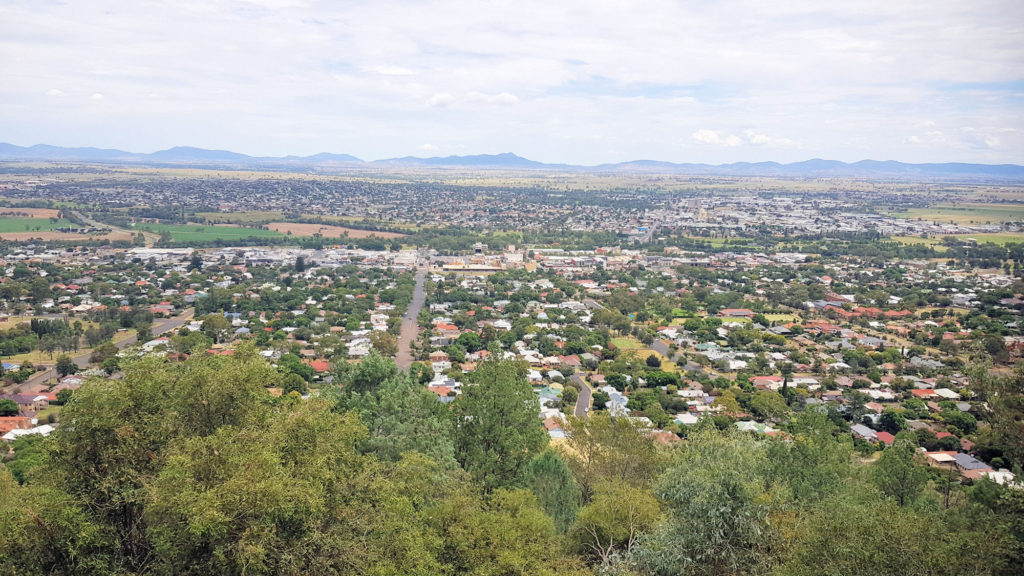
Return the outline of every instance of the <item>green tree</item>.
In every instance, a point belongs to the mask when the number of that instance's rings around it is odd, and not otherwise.
[[[896,434],[903,430],[906,426],[906,419],[902,413],[892,409],[884,409],[879,418],[879,424],[882,429],[892,434]]]
[[[771,540],[768,522],[769,509],[765,483],[762,473],[766,465],[764,448],[752,437],[733,432],[721,433],[712,429],[704,429],[692,435],[682,447],[674,463],[660,478],[655,491],[667,510],[667,519],[640,540],[635,556],[640,566],[654,574],[758,574],[769,561],[767,554]]]
[[[284,376],[282,383],[282,393],[286,395],[293,391],[301,394],[305,394],[308,388],[307,381],[300,375],[293,372],[290,372]]]
[[[134,325],[136,333],[137,342],[142,343],[148,342],[152,337],[152,322],[139,322]]]
[[[799,414],[789,426],[790,437],[770,439],[767,451],[768,473],[777,487],[788,490],[795,501],[814,503],[842,488],[851,474],[852,443],[848,433],[836,437],[837,427],[824,412],[810,410]]]
[[[362,451],[375,454],[382,460],[397,461],[406,453],[415,452],[428,456],[443,469],[457,469],[453,439],[453,426],[450,412],[445,404],[440,403],[436,394],[424,388],[409,375],[399,372],[393,360],[378,357],[364,359],[355,370],[347,373],[351,378],[343,388],[328,390],[327,396],[335,400],[337,410],[357,413],[368,429],[368,436],[359,444]],[[384,380],[365,386],[358,383],[364,380],[371,380],[384,375]]]
[[[624,417],[613,417],[607,412],[596,412],[587,417],[570,416],[566,418],[566,449],[563,454],[579,485],[584,502],[589,502],[598,484],[602,482],[630,484],[642,488],[649,488],[661,469],[663,459],[649,433],[651,428],[640,421]]]
[[[580,501],[579,490],[568,466],[557,452],[547,449],[529,462],[524,471],[524,483],[535,495],[540,506],[554,521],[556,530],[561,533],[566,532],[575,519]]]
[[[73,394],[73,390],[69,388],[63,388],[56,393],[56,400],[50,404],[61,406],[66,405],[71,398]]]
[[[190,355],[204,352],[209,349],[214,342],[213,338],[209,336],[203,331],[190,331],[185,334],[178,334],[171,336],[170,340],[173,348],[178,352]]]
[[[563,389],[561,397],[563,405],[567,412],[572,410],[572,407],[576,404],[579,394],[577,389],[568,386]]]
[[[515,483],[520,477],[523,466],[547,445],[548,437],[538,416],[540,410],[539,401],[525,378],[525,368],[518,363],[506,361],[488,361],[480,364],[475,371],[469,374],[469,383],[463,387],[463,393],[454,404],[455,440],[456,459],[471,476],[490,490]]]
[[[965,434],[972,434],[977,431],[977,421],[975,417],[969,413],[955,409],[942,411],[942,419],[947,425],[955,427]]]
[[[456,344],[463,347],[470,353],[479,351],[484,345],[479,335],[474,332],[465,332],[458,337]]]
[[[777,420],[784,418],[790,411],[784,399],[779,393],[767,390],[759,390],[752,395],[750,402],[750,408],[759,417],[768,419]]]
[[[883,574],[954,576],[964,574],[1013,574],[1014,570],[1007,561],[1006,554],[1009,550],[1009,540],[1002,524],[990,517],[969,528],[962,526],[963,518],[949,518],[935,511],[900,506],[893,500],[881,501],[844,491],[823,501],[806,515],[790,534],[790,548],[778,573],[784,576],[867,576]]]
[[[106,341],[94,347],[90,356],[90,362],[98,364],[102,364],[106,359],[117,356],[120,350],[112,341]]]
[[[62,377],[78,372],[78,365],[67,355],[60,355],[57,359],[55,368],[59,376]]]
[[[277,362],[278,368],[285,374],[291,374],[298,375],[307,382],[312,381],[315,375],[315,371],[310,365],[305,363],[295,354],[288,353],[281,356]]]
[[[659,517],[660,511],[657,499],[649,492],[627,484],[604,482],[597,486],[591,502],[580,510],[577,520],[572,529],[570,539],[577,551],[598,561],[603,565],[609,565],[616,554],[629,555],[642,535],[651,529]]]
[[[370,340],[374,350],[385,356],[394,356],[398,350],[398,342],[395,336],[387,332],[376,330],[370,336]]]
[[[884,450],[880,459],[874,466],[871,472],[871,478],[874,484],[886,495],[892,498],[901,506],[909,505],[921,494],[927,481],[927,471],[915,462],[915,445],[908,440],[900,438],[890,447]]]
[[[232,326],[230,321],[222,314],[209,314],[203,317],[200,327],[202,332],[216,343],[223,342],[227,338]]]
[[[20,411],[19,405],[14,400],[8,399],[0,399],[0,417],[4,417],[17,416]]]
[[[251,347],[240,348],[234,357],[197,357],[186,365],[165,363],[161,358],[147,357],[129,364],[121,381],[98,380],[83,386],[75,392],[75,400],[64,407],[61,419],[75,426],[61,426],[51,436],[50,459],[42,474],[53,488],[58,488],[72,500],[91,512],[93,521],[103,527],[112,542],[110,550],[116,551],[117,563],[123,570],[140,571],[151,559],[152,545],[147,536],[146,500],[147,482],[161,469],[167,447],[181,445],[183,437],[208,435],[225,426],[235,426],[259,420],[270,405],[256,401],[257,397],[268,397],[263,385],[274,385],[279,377]]]
[[[369,355],[359,362],[355,364],[340,363],[336,369],[336,377],[339,388],[349,392],[364,392],[375,391],[383,382],[397,376],[399,371],[394,361],[384,357],[376,351],[372,351]]]

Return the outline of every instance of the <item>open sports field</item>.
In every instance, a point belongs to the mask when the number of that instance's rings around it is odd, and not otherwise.
[[[366,238],[372,236],[379,238],[388,239],[403,237],[405,235],[391,232],[364,230],[330,225],[303,223],[281,222],[273,222],[267,225],[271,230],[295,236],[313,236],[318,234],[328,238]]]
[[[145,223],[147,224],[136,224],[133,229],[160,234],[169,233],[172,241],[179,242],[209,241],[222,240],[234,240],[253,237],[266,238],[279,238],[285,235],[277,231],[254,228],[245,228],[234,226],[216,225],[178,225]]]
[[[938,204],[925,208],[914,208],[894,213],[893,216],[910,219],[918,219],[959,224],[980,224],[1024,221],[1024,205],[1018,204],[959,203],[957,204]]]

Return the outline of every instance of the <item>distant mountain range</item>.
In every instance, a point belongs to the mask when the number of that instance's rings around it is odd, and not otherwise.
[[[335,170],[381,167],[426,167],[437,168],[454,167],[488,169],[572,171],[576,172],[669,173],[716,176],[843,177],[885,177],[903,179],[975,179],[1024,181],[1024,166],[1012,164],[991,165],[960,163],[913,164],[891,161],[864,160],[854,163],[817,159],[787,164],[772,162],[749,163],[745,162],[718,165],[641,160],[594,166],[548,164],[527,159],[512,153],[421,158],[407,157],[370,161],[364,161],[352,155],[323,153],[310,156],[256,157],[224,150],[210,150],[192,147],[178,147],[147,154],[111,149],[87,148],[66,148],[40,144],[28,148],[0,142],[0,161],[42,161],[238,169],[247,168],[273,170],[299,169]]]

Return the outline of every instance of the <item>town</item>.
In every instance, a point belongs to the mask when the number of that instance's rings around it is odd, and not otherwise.
[[[636,450],[669,453],[705,442],[708,429],[728,434],[731,442],[777,442],[771,446],[802,446],[809,421],[850,454],[843,466],[904,467],[917,481],[877,484],[882,494],[898,499],[965,507],[979,485],[1020,491],[1024,444],[1019,425],[1024,342],[1021,313],[1024,309],[1024,208],[1005,199],[1019,192],[1003,183],[924,199],[924,186],[872,196],[875,184],[847,182],[866,191],[853,195],[816,183],[754,182],[738,182],[741,192],[717,194],[690,182],[691,190],[553,192],[559,182],[532,182],[529,189],[411,183],[415,191],[397,194],[391,184],[309,181],[310,193],[296,192],[301,178],[244,181],[233,176],[210,180],[168,179],[172,186],[141,186],[134,178],[97,185],[7,172],[4,190],[8,222],[49,222],[53,229],[27,232],[11,223],[3,241],[0,324],[3,383],[0,410],[5,465],[18,483],[30,483],[50,436],[59,436],[78,396],[109,383],[113,392],[146,370],[172,371],[202,362],[258,362],[268,402],[314,404],[326,398],[359,414],[371,431],[364,448],[384,460],[413,449],[476,475],[474,456],[426,429],[461,412],[498,366],[514,367],[532,394],[529,417],[558,457],[569,462],[584,496],[567,517],[550,512],[590,562],[607,564],[628,549],[630,540],[608,535],[592,515],[606,498],[652,499],[640,484],[627,489],[588,477],[579,450],[611,451],[654,474],[659,467]],[[425,432],[396,441],[383,423],[389,415]],[[583,445],[611,425],[631,445]],[[395,378],[405,383],[395,389],[416,406],[386,408],[385,390]],[[490,471],[478,477],[485,485],[502,486]],[[972,212],[945,221],[942,216],[959,207]],[[613,515],[616,528],[630,518]]]

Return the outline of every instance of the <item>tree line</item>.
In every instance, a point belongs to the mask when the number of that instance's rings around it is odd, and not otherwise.
[[[17,442],[13,459],[0,468],[0,574],[411,574],[548,575],[905,574],[1016,574],[1024,547],[1024,493],[985,481],[966,487],[922,464],[904,435],[870,465],[855,455],[849,435],[840,432],[826,414],[809,409],[795,416],[776,439],[702,425],[685,431],[685,439],[652,431],[642,421],[600,413],[563,422],[568,438],[553,445],[538,416],[539,404],[520,363],[490,361],[466,376],[462,394],[448,405],[391,361],[373,354],[359,364],[342,363],[319,397],[302,399],[297,390],[275,398],[266,390],[284,385],[289,373],[268,363],[246,344],[231,357],[197,355],[182,363],[152,356],[123,361],[123,379],[88,381],[67,400],[59,429],[47,438]]]

